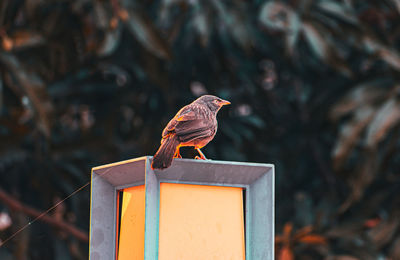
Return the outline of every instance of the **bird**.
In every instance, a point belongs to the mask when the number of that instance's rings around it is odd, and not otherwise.
[[[164,129],[162,133],[161,145],[153,157],[151,168],[161,170],[167,168],[171,165],[174,158],[182,158],[179,151],[180,147],[189,146],[195,148],[201,157],[197,156],[194,158],[205,160],[207,159],[200,149],[207,145],[212,140],[216,134],[218,126],[216,115],[222,106],[231,104],[230,102],[213,95],[203,95],[191,103],[181,108],[173,118],[169,122]]]

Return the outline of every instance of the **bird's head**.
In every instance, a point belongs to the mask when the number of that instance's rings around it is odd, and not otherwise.
[[[212,95],[204,95],[200,97],[194,102],[201,103],[203,103],[209,107],[211,111],[217,112],[222,106],[232,104],[228,101]]]

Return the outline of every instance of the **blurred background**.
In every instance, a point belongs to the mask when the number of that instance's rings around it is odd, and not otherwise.
[[[279,260],[304,259],[352,260],[359,259],[400,259],[400,140],[400,83],[400,0],[290,0],[286,1],[190,0],[131,1],[127,0],[0,0],[0,239],[4,240],[35,217],[89,181],[91,167],[155,153],[158,147],[162,129],[179,108],[205,93],[217,95],[233,103],[219,112],[219,130],[214,140],[203,150],[208,157],[217,160],[271,163],[276,164],[276,255]],[[40,220],[0,247],[0,259],[52,259],[63,260],[88,258],[89,187],[86,187]],[[193,151],[187,148],[182,155],[192,157]]]

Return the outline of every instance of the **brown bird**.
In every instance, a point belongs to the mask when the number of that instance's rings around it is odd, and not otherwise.
[[[162,169],[167,168],[171,165],[173,158],[182,158],[179,152],[180,147],[185,146],[193,146],[198,152],[200,157],[196,156],[196,159],[201,159],[205,160],[206,158],[200,149],[209,143],[214,137],[217,131],[217,122],[216,115],[222,106],[230,104],[230,102],[212,95],[203,95],[190,104],[183,107],[170,121],[164,129],[162,133],[161,145],[153,158],[152,164],[151,165],[152,169]]]

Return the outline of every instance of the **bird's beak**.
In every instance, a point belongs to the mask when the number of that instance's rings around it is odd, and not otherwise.
[[[226,100],[222,100],[218,103],[222,106],[224,105],[228,105],[232,103]]]

